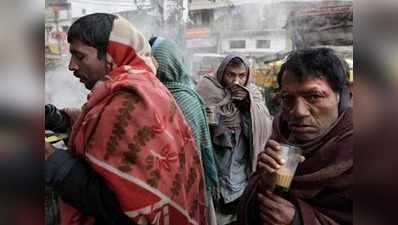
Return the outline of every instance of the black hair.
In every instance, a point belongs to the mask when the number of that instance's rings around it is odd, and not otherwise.
[[[343,59],[336,55],[332,49],[326,48],[315,48],[311,49],[297,50],[290,53],[286,61],[282,66],[277,76],[277,80],[280,90],[282,87],[282,77],[285,71],[290,71],[301,80],[307,76],[325,77],[332,90],[340,95],[340,100],[339,111],[342,112],[348,107],[350,107],[349,98],[348,84],[349,86],[347,66],[343,63]]]
[[[81,17],[75,21],[69,29],[67,38],[69,43],[71,43],[75,40],[79,40],[89,46],[96,48],[98,52],[98,59],[104,59],[106,56],[107,47],[114,20],[117,19],[115,15],[104,13],[94,13]]]
[[[332,49],[326,48],[317,48],[315,49],[309,49],[293,51],[288,57],[286,62],[282,65],[280,70],[277,76],[277,81],[280,89],[282,86],[282,76],[285,71],[290,71],[296,76],[302,79],[306,76],[311,76],[320,77],[324,76],[327,80],[332,90],[338,93],[348,84],[347,70],[341,59],[336,55]]]
[[[233,68],[242,67],[240,66],[246,67],[246,65],[244,61],[240,58],[239,57],[236,57],[232,58],[228,64],[228,67]]]
[[[154,43],[158,37],[154,36],[150,38],[148,42],[149,42],[150,46],[152,47]]]
[[[341,59],[342,64],[348,81],[349,84],[350,82],[350,67],[348,63],[343,59]]]

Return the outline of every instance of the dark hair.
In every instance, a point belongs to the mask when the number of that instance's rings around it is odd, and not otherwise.
[[[343,63],[343,59],[339,58],[332,49],[326,48],[317,48],[315,49],[309,49],[293,51],[288,57],[286,62],[282,66],[277,76],[277,80],[280,90],[282,87],[282,77],[285,71],[289,71],[291,72],[300,79],[302,79],[306,76],[325,77],[332,90],[340,95],[339,109],[339,113],[344,112],[347,108],[351,108],[350,95],[348,87],[349,84],[348,77],[347,65]]]
[[[154,36],[150,38],[148,42],[149,42],[150,46],[152,47],[154,43],[158,37]]]
[[[106,53],[109,37],[113,26],[113,22],[116,18],[116,16],[111,14],[103,13],[94,13],[81,17],[75,21],[69,29],[67,38],[69,43],[71,43],[75,40],[79,40],[88,45],[97,49],[98,53],[98,59],[103,59],[106,57]]]
[[[293,51],[288,57],[286,62],[282,65],[280,70],[277,76],[277,80],[280,90],[282,86],[282,77],[285,71],[290,71],[296,76],[302,79],[306,76],[326,77],[329,84],[333,91],[340,93],[342,89],[348,85],[347,67],[342,61],[335,53],[332,49],[326,48],[318,48],[314,49],[309,49]]]
[[[244,61],[240,58],[239,57],[235,57],[231,59],[230,62],[229,62],[227,67],[233,68],[242,67],[240,66],[246,67],[246,65]]]

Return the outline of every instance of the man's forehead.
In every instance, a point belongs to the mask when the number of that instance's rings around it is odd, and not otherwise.
[[[309,75],[301,77],[296,76],[293,74],[288,72],[283,74],[282,81],[282,86],[281,91],[284,92],[300,92],[321,91],[330,91],[332,90],[325,76],[321,76]]]
[[[232,71],[242,73],[242,72],[246,72],[246,67],[242,64],[240,65],[232,65],[234,66],[229,65],[226,69],[226,71]]]
[[[70,44],[69,47],[70,51],[78,51],[79,49],[80,47],[81,49],[81,43],[82,45],[81,41],[77,40],[73,40]]]
[[[91,48],[96,49],[94,48],[89,46],[81,41],[77,39],[71,42],[69,46],[70,52],[78,52],[82,53],[89,52]]]

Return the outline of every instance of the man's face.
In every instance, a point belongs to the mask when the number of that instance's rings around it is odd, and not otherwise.
[[[229,88],[237,84],[244,86],[248,77],[247,71],[244,65],[239,65],[241,66],[233,66],[235,67],[228,66],[225,71],[225,73],[223,77],[223,83],[224,87]]]
[[[339,96],[330,87],[325,77],[318,78],[313,76],[306,76],[301,80],[290,71],[285,71],[282,77],[282,85],[281,92],[283,112],[287,115],[288,121],[288,126],[294,136],[295,139],[299,141],[309,141],[323,134],[338,118],[338,110]]]
[[[87,89],[91,90],[94,86],[97,81],[103,79],[106,73],[106,64],[105,60],[99,60],[97,56],[97,49],[94,48],[85,44],[79,40],[74,40],[70,45],[70,51],[72,56],[71,57],[69,65],[69,70],[73,71],[74,76],[80,79],[80,81],[84,84]]]

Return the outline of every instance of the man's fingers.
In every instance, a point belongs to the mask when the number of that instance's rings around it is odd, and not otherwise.
[[[280,168],[282,166],[277,161],[267,154],[261,154],[259,157],[258,162],[259,166],[263,167],[269,171],[270,172],[275,172],[272,170],[276,170]],[[264,166],[268,166],[271,170],[269,170]]]
[[[230,88],[232,89],[230,89],[233,94],[235,94],[239,92],[241,90],[239,89],[234,86],[232,87]]]
[[[260,214],[260,220],[261,220],[263,225],[264,225],[273,224],[271,223],[270,223],[269,219],[266,215],[266,214],[260,211],[259,216]]]
[[[294,216],[295,209],[294,205],[290,202],[276,195],[269,191],[266,191],[265,194],[259,193],[257,197],[259,205],[260,216],[263,222],[267,222],[270,224],[291,224]]]
[[[289,203],[285,203],[288,201],[279,196],[269,191],[266,191],[265,194],[265,196],[276,203],[283,203],[287,204]]]
[[[305,161],[305,157],[301,155],[299,157],[299,162],[301,163]]]
[[[277,212],[268,210],[263,213],[263,218],[265,218],[264,223],[266,220],[268,224],[271,225],[281,224],[280,221],[280,216]]]
[[[263,204],[261,204],[262,199],[261,201],[259,196],[258,198],[260,203],[259,206],[260,213],[261,212],[266,212],[266,211],[270,209],[266,208]]]
[[[277,162],[278,165],[281,166],[285,163],[285,161],[282,157],[279,152],[276,152],[269,148],[266,148],[265,151],[261,152],[258,156],[259,160],[267,160],[265,159],[270,158]]]
[[[247,93],[245,92],[239,91],[234,92],[232,94],[232,98],[235,99],[237,98],[242,99],[246,97],[247,95]]]
[[[260,218],[262,222],[263,225],[269,225],[276,224],[276,220],[275,222],[272,217],[271,219],[270,216],[266,213],[260,212]]]
[[[231,89],[232,90],[243,90],[244,92],[245,88],[237,84],[236,84],[232,86]]]
[[[238,94],[243,95],[247,95],[247,91],[243,88],[239,86],[235,85],[236,86],[232,86],[230,89],[233,95],[237,95]]]
[[[263,221],[267,220],[267,222],[272,222],[269,224],[277,224],[278,218],[278,216],[279,204],[271,199],[261,194],[257,194],[259,195],[257,196],[260,203],[259,206],[260,212],[260,216],[262,212],[263,218],[262,216]]]
[[[266,164],[261,162],[260,163],[259,161],[257,166],[260,171],[262,171],[260,170],[266,171],[270,173],[273,173],[278,169],[272,168]]]
[[[272,149],[267,148],[265,152],[264,153],[269,155],[271,157],[277,162],[278,162],[279,165],[283,165],[285,162],[285,161],[282,157],[279,152],[271,150]]]
[[[266,145],[266,149],[268,147],[273,149],[275,151],[280,151],[281,149],[281,145],[277,142],[273,140],[269,140]]]
[[[263,208],[264,211],[270,211],[268,210],[274,211],[278,210],[279,206],[279,203],[274,201],[270,198],[268,196],[264,196],[264,195],[260,193],[257,195],[258,201],[259,199],[260,204]]]

